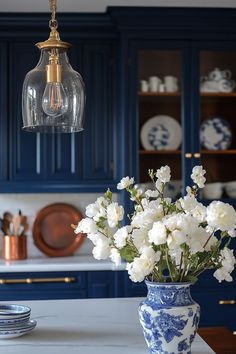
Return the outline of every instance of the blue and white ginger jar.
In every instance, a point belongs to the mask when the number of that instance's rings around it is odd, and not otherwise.
[[[190,292],[190,283],[158,283],[146,281],[148,291],[147,298],[139,305],[139,315],[141,326],[142,324],[145,339],[151,353],[166,354],[191,354],[191,345],[194,339],[197,330],[200,317],[200,307],[192,298]]]

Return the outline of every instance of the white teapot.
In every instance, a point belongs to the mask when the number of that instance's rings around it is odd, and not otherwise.
[[[232,73],[231,72],[229,69],[221,70],[219,68],[215,68],[214,70],[209,73],[209,79],[215,81],[219,81],[223,79],[227,79],[228,80],[232,77]]]

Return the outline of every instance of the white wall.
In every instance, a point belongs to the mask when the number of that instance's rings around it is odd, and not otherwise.
[[[29,229],[27,233],[27,238],[28,254],[29,258],[32,257],[36,257],[42,255],[41,251],[39,251],[36,247],[33,242],[32,231],[32,226],[36,215],[39,210],[47,205],[58,202],[71,204],[79,209],[84,216],[85,209],[87,205],[94,202],[100,194],[93,194],[95,193],[87,194],[57,194],[53,194],[0,194],[0,214],[1,218],[5,211],[9,211],[12,213],[18,213],[19,209],[23,212],[22,213],[28,217],[29,225]],[[86,240],[82,245],[77,251],[76,253],[85,254],[91,254],[92,245],[90,240]],[[1,255],[2,242],[0,242],[0,253]]]
[[[63,12],[104,12],[107,6],[155,6],[180,7],[184,6],[191,7],[236,7],[236,0],[58,0],[58,11]],[[0,0],[0,12],[49,12],[49,0]]]

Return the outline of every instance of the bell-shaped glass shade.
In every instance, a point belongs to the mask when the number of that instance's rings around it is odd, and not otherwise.
[[[32,132],[61,133],[68,133],[77,132],[83,130],[83,124],[85,100],[85,90],[82,78],[78,72],[74,71],[69,63],[66,52],[59,53],[59,60],[62,70],[62,78],[61,83],[47,83],[46,78],[46,66],[49,62],[49,54],[47,50],[42,50],[39,62],[34,69],[27,73],[24,81],[22,95],[22,100],[23,130]]]

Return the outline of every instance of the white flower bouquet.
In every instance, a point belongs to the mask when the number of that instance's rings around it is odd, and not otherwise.
[[[231,240],[236,234],[235,230],[236,224],[236,212],[231,205],[218,201],[212,202],[206,207],[196,199],[199,189],[204,187],[205,181],[205,170],[200,166],[194,166],[191,176],[194,183],[192,187],[187,187],[187,195],[173,202],[168,198],[164,197],[165,186],[170,181],[171,173],[169,166],[164,166],[156,171],[152,170],[147,171],[153,183],[154,189],[144,192],[135,185],[133,178],[124,177],[116,187],[120,190],[125,189],[130,194],[130,198],[134,203],[133,215],[129,215],[129,224],[125,226],[121,225],[124,215],[124,208],[113,201],[112,191],[108,190],[103,197],[98,198],[95,203],[88,205],[86,209],[86,218],[82,219],[76,228],[74,233],[85,233],[94,244],[93,255],[96,259],[105,259],[109,257],[117,266],[123,258],[127,263],[126,268],[132,281],[140,282],[145,279],[157,282],[195,282],[200,274],[207,269],[216,269],[214,275],[220,283],[223,280],[232,281],[231,273],[236,262],[233,252],[229,247]]]

